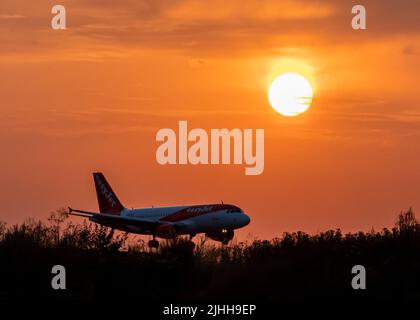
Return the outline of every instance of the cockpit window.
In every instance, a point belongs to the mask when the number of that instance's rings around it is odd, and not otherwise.
[[[228,209],[227,212],[228,213],[243,212],[238,208],[234,208],[232,209]]]

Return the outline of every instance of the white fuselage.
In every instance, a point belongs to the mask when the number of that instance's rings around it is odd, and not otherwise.
[[[145,222],[167,224],[177,226],[180,230],[179,234],[191,234],[212,232],[224,229],[237,229],[245,226],[250,222],[250,218],[237,207],[231,205],[215,204],[211,205],[177,206],[152,208],[132,209],[125,209],[119,214],[126,222],[123,229],[140,234],[152,234],[153,230],[139,226],[134,222]],[[133,220],[133,224],[129,223]]]

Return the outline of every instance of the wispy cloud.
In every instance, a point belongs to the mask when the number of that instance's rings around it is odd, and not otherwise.
[[[243,1],[235,0],[229,1],[217,0],[209,2],[186,0],[165,1],[161,0],[131,0],[109,1],[86,0],[64,1],[68,16],[68,30],[58,36],[49,29],[50,9],[47,1],[28,2],[21,0],[2,0],[3,9],[7,12],[23,11],[21,14],[0,14],[5,29],[0,29],[0,40],[7,45],[3,51],[12,53],[21,52],[33,53],[34,42],[43,47],[44,52],[49,49],[55,51],[78,47],[80,52],[69,56],[77,60],[84,56],[88,59],[99,59],[108,58],[104,51],[109,49],[109,56],[118,55],[118,51],[146,48],[162,48],[182,51],[188,55],[212,55],[240,50],[268,52],[281,49],[287,42],[287,47],[308,45],[308,37],[316,39],[316,45],[368,41],[374,41],[381,37],[389,37],[400,34],[419,34],[420,25],[417,21],[420,8],[420,2],[412,0],[390,1],[369,0],[363,1],[368,11],[368,35],[361,36],[350,28],[352,0],[338,1],[329,0],[321,1],[299,0],[274,1],[270,0],[264,2],[255,0]],[[25,23],[16,23],[16,21],[26,16]],[[13,31],[13,42],[9,37]],[[91,53],[96,50],[98,54]]]
[[[18,14],[0,14],[0,20],[5,20],[20,19],[24,19],[25,17],[24,15]]]

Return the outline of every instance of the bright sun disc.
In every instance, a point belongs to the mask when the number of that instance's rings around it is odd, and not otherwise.
[[[276,78],[271,84],[268,93],[268,98],[271,105],[278,113],[287,116],[296,116],[306,111],[309,107],[312,101],[313,95],[313,91],[309,82],[301,75],[293,73],[285,73]]]

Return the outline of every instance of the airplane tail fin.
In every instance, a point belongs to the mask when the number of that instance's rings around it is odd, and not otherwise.
[[[119,215],[124,208],[124,207],[119,200],[109,184],[102,173],[98,172],[93,174],[98,201],[100,213],[103,213]]]

